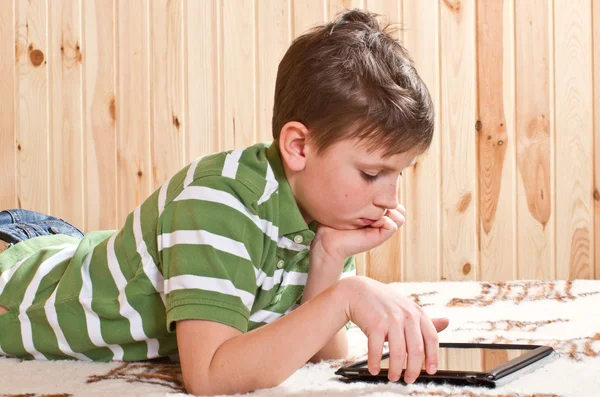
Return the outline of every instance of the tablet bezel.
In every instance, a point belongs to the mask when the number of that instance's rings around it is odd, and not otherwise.
[[[520,356],[512,359],[485,372],[481,371],[458,371],[443,369],[430,376],[423,368],[417,379],[418,383],[429,382],[484,386],[494,388],[498,381],[554,353],[554,349],[550,346],[536,345],[506,344],[451,343],[440,343],[440,347],[449,348],[468,348],[511,350],[530,350]],[[372,375],[367,368],[358,368],[367,364],[369,360],[366,359],[347,365],[337,370],[334,374],[343,376],[351,381],[387,381],[388,369],[383,367],[377,375]],[[382,354],[382,359],[389,358],[389,353]],[[398,382],[404,383],[402,375]]]

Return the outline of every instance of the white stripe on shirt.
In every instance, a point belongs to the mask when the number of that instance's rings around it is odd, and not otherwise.
[[[302,251],[306,249],[309,249],[309,246],[301,244],[296,243],[288,238],[284,236],[280,236],[282,237],[278,237],[277,244],[278,247],[283,248],[290,250],[297,251]]]
[[[140,205],[134,210],[133,217],[133,229],[136,245],[136,249],[141,259],[142,265],[142,269],[165,305],[165,300],[163,288],[164,286],[164,278],[160,270],[155,263],[154,260],[148,251],[147,246],[143,238],[141,222]]]
[[[45,313],[49,323],[57,339],[59,350],[64,354],[83,361],[93,361],[83,354],[74,352],[67,340],[60,326],[56,309],[55,304],[58,285],[44,306]]]
[[[271,222],[260,218],[249,211],[248,208],[232,195],[229,193],[208,187],[194,186],[190,186],[183,190],[174,201],[189,200],[198,200],[222,204],[238,211],[247,217],[270,238],[274,241],[277,241],[278,237],[278,227]]]
[[[33,255],[31,255],[18,262],[14,265],[8,270],[0,274],[0,295],[2,294],[5,288],[10,280],[14,274],[24,262],[28,260]],[[72,247],[74,244],[61,244],[63,245],[52,246],[46,247],[45,250],[61,250],[68,247]]]
[[[250,256],[244,244],[235,240],[203,230],[179,230],[174,232],[161,234],[158,239],[158,251],[181,244],[208,245],[220,251],[225,252],[240,257],[244,259],[251,260]]]
[[[255,297],[254,295],[244,290],[236,288],[231,280],[192,275],[179,275],[165,280],[165,291],[167,294],[173,291],[183,289],[199,289],[208,291],[212,291],[240,298],[249,311],[253,305]]]
[[[20,321],[22,341],[25,350],[33,356],[37,360],[48,360],[45,356],[36,349],[33,340],[32,325],[28,316],[27,311],[32,305],[43,278],[55,268],[59,263],[72,257],[78,247],[76,245],[65,248],[47,259],[40,264],[33,278],[27,287],[22,301],[19,307],[19,312],[18,316]]]
[[[107,260],[109,270],[119,292],[118,296],[119,308],[119,312],[123,317],[127,319],[130,325],[130,333],[133,339],[137,341],[143,341],[147,343],[148,349],[148,359],[154,358],[158,357],[158,341],[155,339],[149,339],[146,335],[143,328],[143,322],[141,316],[130,304],[127,299],[125,288],[127,285],[127,280],[121,270],[114,248],[114,242],[117,234],[113,234],[109,239],[107,245]]]
[[[266,185],[263,194],[257,203],[259,205],[269,200],[272,194],[278,189],[279,185],[275,177],[272,169],[269,163],[267,161],[266,181]]]
[[[236,178],[236,176],[239,164],[239,160],[241,157],[243,150],[239,149],[235,149],[230,153],[226,156],[222,172],[222,176],[234,179]]]
[[[123,360],[124,351],[120,345],[111,345],[106,343],[101,332],[101,325],[99,317],[92,309],[92,284],[89,271],[91,257],[94,251],[92,250],[85,258],[81,269],[82,277],[82,288],[79,297],[79,302],[84,310],[88,335],[92,343],[96,346],[109,348],[113,354],[112,360],[117,361]]]

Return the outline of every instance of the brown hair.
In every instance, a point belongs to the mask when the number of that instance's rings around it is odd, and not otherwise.
[[[384,156],[412,151],[419,155],[427,150],[431,142],[434,129],[434,113],[433,104],[427,88],[419,76],[408,53],[398,41],[391,36],[390,25],[381,28],[375,14],[356,9],[344,12],[333,21],[316,27],[294,40],[279,65],[276,82],[272,126],[274,139],[278,140],[281,129],[288,121],[298,121],[306,126],[319,153],[341,139],[360,138],[369,150],[383,150]]]

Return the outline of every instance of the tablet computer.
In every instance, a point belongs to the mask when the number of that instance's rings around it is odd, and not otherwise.
[[[422,383],[444,383],[453,385],[476,386],[492,388],[501,386],[521,376],[534,370],[559,357],[552,347],[537,345],[478,344],[466,343],[440,343],[438,371],[432,375],[428,374],[423,367],[420,374],[415,382]],[[368,369],[368,360],[363,360],[340,368],[335,374],[342,376],[341,380],[347,382],[363,381],[368,382],[388,382],[389,352],[382,356],[380,371],[377,375],[372,375]],[[404,383],[404,369],[398,383]]]

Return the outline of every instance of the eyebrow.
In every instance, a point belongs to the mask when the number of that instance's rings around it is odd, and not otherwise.
[[[367,164],[369,163],[363,163],[364,166],[371,167],[379,168],[390,171],[397,171],[396,169],[385,164],[381,163]],[[416,164],[417,160],[416,156],[414,159],[406,168],[411,167]]]

